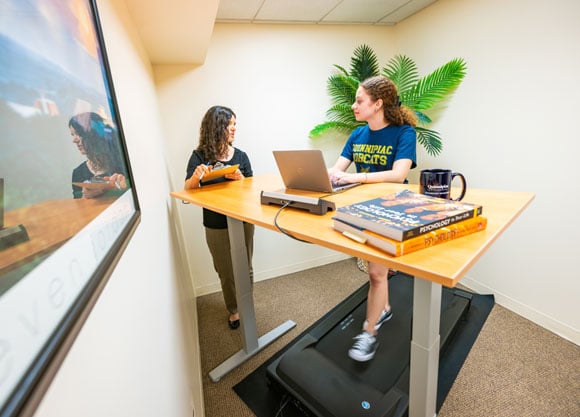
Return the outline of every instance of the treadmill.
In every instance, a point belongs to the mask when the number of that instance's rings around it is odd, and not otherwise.
[[[399,272],[389,279],[389,297],[393,315],[392,319],[382,325],[377,337],[380,345],[373,359],[367,362],[358,362],[349,358],[347,353],[352,344],[352,339],[360,333],[366,314],[366,300],[370,284],[366,283],[303,334],[293,341],[291,346],[267,367],[267,376],[270,387],[288,395],[294,406],[306,416],[327,417],[350,417],[357,416],[380,417],[397,417],[407,415],[408,407],[410,348],[412,323],[413,277]],[[470,306],[472,294],[461,290],[442,287],[440,337],[440,356],[444,355],[445,350]]]

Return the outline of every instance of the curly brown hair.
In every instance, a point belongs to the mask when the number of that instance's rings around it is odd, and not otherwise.
[[[418,119],[415,113],[407,107],[401,105],[397,89],[394,83],[384,76],[375,76],[366,79],[359,84],[371,98],[373,102],[379,99],[383,100],[383,110],[385,120],[390,124],[399,126],[400,125],[406,124],[417,127]]]
[[[86,156],[97,169],[112,172],[123,173],[126,171],[121,160],[121,154],[119,142],[115,136],[115,131],[99,114],[92,112],[85,112],[77,114],[69,119],[69,124],[80,137],[86,152]]]
[[[200,131],[199,144],[197,149],[211,162],[217,161],[224,157],[224,153],[227,151],[229,134],[228,127],[231,119],[236,117],[235,113],[229,108],[222,106],[212,106],[205,114],[202,120]]]

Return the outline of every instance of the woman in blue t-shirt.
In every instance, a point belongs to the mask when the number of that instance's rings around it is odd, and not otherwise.
[[[357,90],[355,101],[352,106],[356,120],[368,123],[356,129],[351,134],[334,166],[328,170],[332,181],[339,184],[354,183],[370,183],[385,182],[404,183],[410,170],[416,167],[416,132],[414,128],[417,124],[417,118],[413,111],[401,104],[396,87],[393,82],[382,76],[376,76],[361,82]],[[389,320],[392,316],[388,293],[388,279],[389,269],[381,264],[369,262],[368,269],[370,285],[368,295],[366,317],[361,334],[355,337],[353,346],[349,351],[349,356],[356,361],[367,361],[373,358],[378,346],[376,335],[382,324]],[[354,162],[357,173],[346,173],[347,168]]]

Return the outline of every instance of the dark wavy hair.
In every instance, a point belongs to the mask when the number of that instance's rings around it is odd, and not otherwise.
[[[118,141],[115,136],[113,127],[107,124],[103,118],[98,114],[93,112],[84,112],[71,117],[69,124],[81,138],[87,157],[96,168],[113,173],[125,173],[124,165],[121,161],[121,155]]]
[[[212,106],[205,114],[202,120],[200,131],[198,150],[211,162],[217,161],[222,158],[228,147],[228,139],[229,135],[228,128],[231,118],[236,116],[234,112],[230,108],[223,106]]]
[[[367,93],[373,102],[382,99],[383,103],[383,111],[385,120],[390,124],[399,126],[405,124],[415,127],[418,123],[418,119],[415,113],[407,107],[401,105],[399,96],[395,84],[390,80],[383,76],[374,76],[363,81],[359,84]]]

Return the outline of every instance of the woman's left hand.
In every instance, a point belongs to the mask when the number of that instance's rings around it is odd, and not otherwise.
[[[91,189],[83,186],[82,190],[82,194],[83,198],[88,199],[93,199],[98,197],[104,193],[104,189]]]
[[[244,176],[238,168],[235,172],[229,174],[225,174],[224,176],[226,179],[235,180],[240,180],[244,178]]]
[[[348,173],[341,171],[337,171],[332,174],[330,178],[332,183],[337,184],[346,184],[358,182],[356,174]]]

